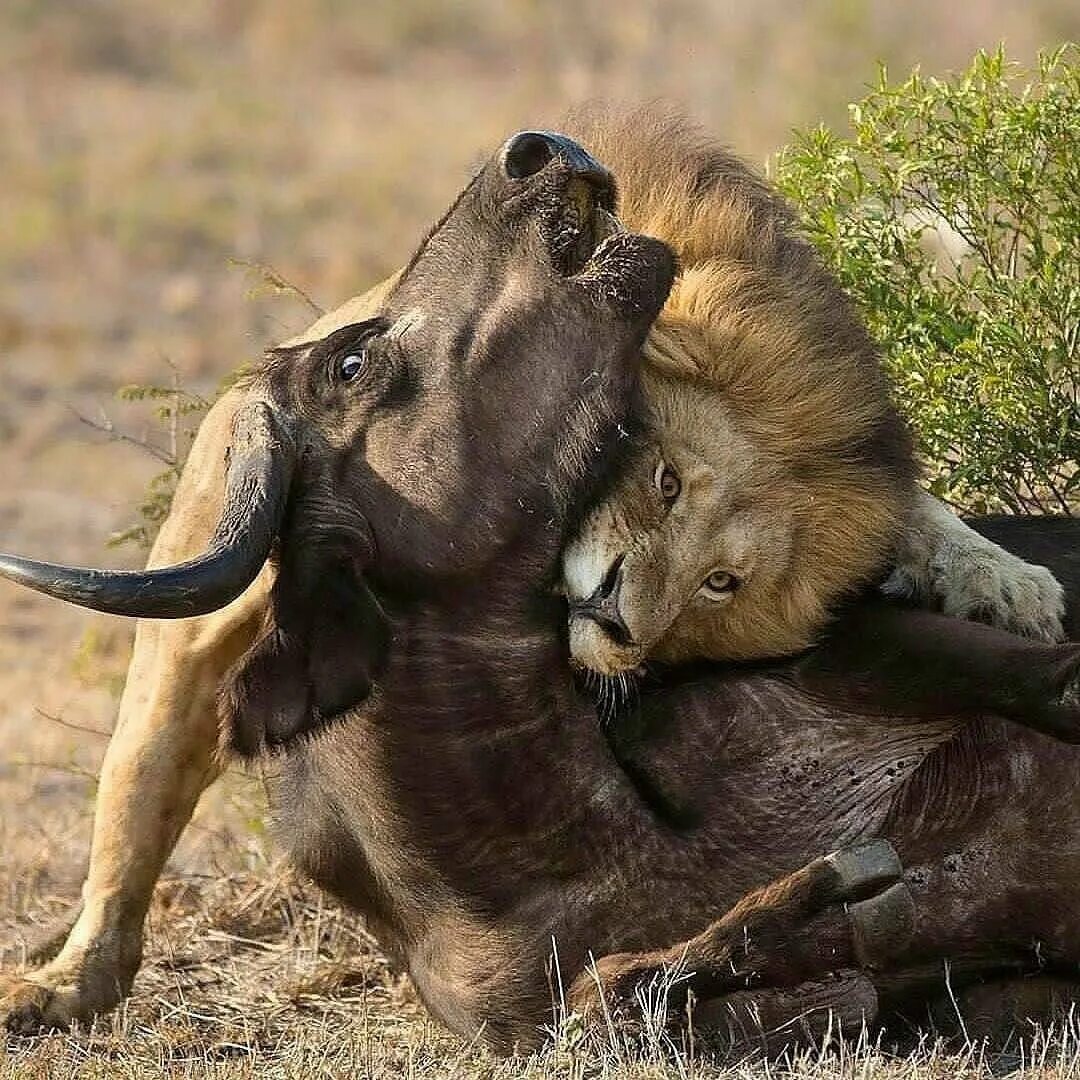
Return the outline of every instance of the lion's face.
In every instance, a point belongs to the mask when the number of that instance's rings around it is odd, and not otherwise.
[[[714,388],[651,371],[645,385],[654,414],[655,438],[629,465],[620,482],[590,515],[563,555],[563,573],[569,608],[571,653],[576,662],[605,676],[636,668],[647,657],[672,663],[700,658],[741,659],[789,654],[811,644],[838,597],[875,569],[884,556],[895,522],[895,500],[860,487],[855,477],[817,475],[768,452],[768,433],[748,428]]]

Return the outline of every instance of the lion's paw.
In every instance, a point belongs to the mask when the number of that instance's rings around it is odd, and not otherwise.
[[[41,984],[26,978],[20,978],[5,988],[5,992],[0,999],[0,1021],[9,1033],[17,1035],[33,1035],[50,1031],[66,1029],[72,1021],[77,1010],[73,1009],[71,988],[64,989]]]
[[[1036,640],[1056,643],[1064,637],[1063,622],[1065,606],[1063,588],[1047,568],[1028,563],[974,532],[945,537],[937,547],[925,553],[926,557],[896,566],[882,588],[888,595],[913,596],[951,616],[982,622]]]
[[[116,972],[94,972],[81,965],[50,964],[40,969],[17,976],[0,986],[0,1028],[16,1035],[30,1035],[66,1029],[74,1022],[88,1020],[113,1008],[128,992],[132,980],[131,976],[119,977]]]

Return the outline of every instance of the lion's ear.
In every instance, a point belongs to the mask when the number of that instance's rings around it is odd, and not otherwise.
[[[266,749],[284,748],[303,735],[310,734],[365,701],[385,665],[389,643],[389,625],[382,608],[351,560],[317,552],[303,554],[300,564],[284,565],[271,594],[271,626],[227,675],[218,699],[224,746],[243,757],[251,757]]]

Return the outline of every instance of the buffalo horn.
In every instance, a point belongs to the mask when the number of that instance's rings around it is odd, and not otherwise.
[[[226,606],[252,583],[267,559],[282,522],[294,464],[292,441],[271,409],[263,402],[252,402],[242,406],[235,416],[231,444],[228,452],[225,497],[221,518],[206,552],[196,559],[171,567],[142,571],[109,571],[54,565],[20,557],[0,554],[0,576],[53,597],[110,614],[151,618],[181,618],[202,615]]]

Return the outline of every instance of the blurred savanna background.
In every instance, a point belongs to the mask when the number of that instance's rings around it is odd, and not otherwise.
[[[379,0],[185,0],[0,0],[0,548],[70,562],[129,567],[145,557],[139,538],[169,485],[148,486],[182,456],[201,405],[233,370],[399,265],[480,160],[514,129],[555,125],[567,109],[589,98],[672,100],[762,168],[794,135],[822,123],[845,132],[849,104],[865,96],[882,63],[899,79],[917,65],[929,76],[966,68],[977,50],[1006,45],[1011,59],[1034,65],[1038,52],[1080,37],[1080,6],[1073,0],[906,1],[864,0],[553,0]],[[265,831],[259,778],[231,776],[207,800],[172,864],[156,908],[150,962],[132,1010],[90,1036],[9,1046],[0,1073],[65,1075],[205,1068],[263,1075],[271,1065],[308,1076],[309,1060],[282,1055],[285,1040],[322,1054],[318,1032],[332,1031],[358,1073],[381,1074],[493,1069],[435,1032],[356,924],[281,875]],[[40,929],[75,904],[87,852],[94,785],[130,646],[132,627],[0,586],[0,961],[17,965]],[[582,1076],[572,1056],[531,1068]]]

